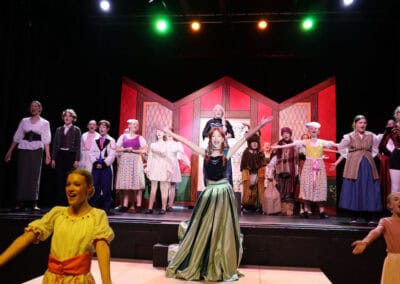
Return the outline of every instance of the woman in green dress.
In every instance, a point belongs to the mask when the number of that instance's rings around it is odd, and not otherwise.
[[[190,280],[224,281],[237,280],[240,275],[238,268],[243,253],[241,241],[240,230],[237,212],[237,202],[231,185],[226,177],[226,170],[227,162],[246,140],[267,123],[273,118],[263,118],[258,126],[250,130],[234,145],[226,150],[224,130],[215,127],[209,131],[209,143],[207,149],[201,148],[185,138],[176,134],[165,128],[165,132],[177,140],[185,144],[198,154],[203,156],[208,180],[206,189],[200,195],[194,208],[186,230],[175,254],[168,265],[166,272],[167,277],[172,277]]]

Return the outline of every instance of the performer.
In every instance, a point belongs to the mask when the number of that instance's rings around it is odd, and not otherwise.
[[[275,168],[277,187],[280,194],[282,210],[281,211],[282,215],[293,216],[294,204],[294,195],[296,180],[298,173],[298,152],[296,147],[289,147],[281,149],[279,148],[273,150],[273,157],[269,163],[269,166]],[[292,136],[292,129],[288,127],[284,127],[280,129],[282,138],[278,141],[277,146],[293,143]]]
[[[243,209],[248,210],[254,210],[258,213],[262,213],[262,207],[264,192],[265,169],[266,165],[266,161],[264,153],[260,149],[260,137],[259,133],[257,133],[247,139],[247,143],[248,147],[243,151],[241,159],[240,170],[242,174],[243,195],[242,199],[242,203]]]
[[[379,156],[379,177],[381,189],[382,199],[384,209],[386,205],[385,202],[389,193],[391,192],[390,166],[390,160],[391,152],[394,150],[393,141],[391,141],[390,136],[392,129],[396,126],[396,122],[392,119],[389,119],[387,122],[384,133],[381,136],[381,140],[378,147],[379,151],[378,158]]]
[[[111,208],[113,204],[112,192],[113,186],[113,165],[116,154],[116,144],[114,139],[108,134],[110,127],[110,122],[106,120],[101,120],[99,123],[99,127],[100,137],[93,142],[90,149],[90,160],[93,165],[92,173],[93,175],[95,192],[93,196],[90,200],[91,205],[97,208],[104,209],[108,215],[112,215]]]
[[[338,150],[342,157],[346,158],[346,161],[343,173],[343,181],[340,196],[339,207],[350,211],[351,216],[350,223],[356,223],[358,215],[367,212],[365,217],[370,226],[376,223],[376,214],[382,210],[382,206],[379,179],[378,173],[373,156],[378,153],[379,138],[373,133],[366,130],[367,124],[367,120],[365,116],[361,115],[356,115],[353,121],[353,127],[354,131],[344,135],[338,146]],[[333,165],[336,166],[343,159],[339,158]]]
[[[185,138],[172,132],[166,127],[164,131],[189,147],[195,152],[205,157],[205,167],[208,179],[206,188],[200,195],[193,210],[188,227],[176,252],[169,264],[166,271],[167,277],[174,277],[189,280],[224,281],[237,280],[240,275],[238,268],[241,260],[242,250],[240,228],[237,213],[237,202],[231,184],[227,181],[226,168],[229,160],[245,141],[268,122],[272,120],[263,118],[258,126],[251,130],[227,151],[225,144],[225,135],[222,129],[216,127],[209,132],[209,143],[207,149],[202,149]]]
[[[142,205],[142,194],[145,187],[145,181],[142,156],[143,154],[147,153],[147,144],[145,139],[137,133],[139,129],[139,120],[134,119],[127,120],[129,130],[121,135],[117,141],[117,152],[119,155],[115,189],[119,192],[121,200],[119,205],[115,209],[119,211],[124,211],[128,210],[131,214],[136,212],[135,205],[135,196],[136,198],[136,207],[139,209]]]
[[[182,177],[179,163],[179,159],[184,159],[186,165],[190,167],[190,162],[186,156],[183,147],[181,143],[174,140],[172,136],[166,133],[167,155],[171,163],[172,169],[172,173],[171,180],[169,185],[168,194],[168,203],[165,211],[172,211],[177,189],[177,185],[182,181]]]
[[[78,168],[80,159],[81,147],[80,143],[81,141],[81,129],[73,124],[77,121],[76,112],[72,109],[67,109],[62,112],[62,118],[64,122],[64,125],[57,128],[54,137],[54,141],[52,149],[52,156],[51,167],[56,169],[56,180],[57,184],[56,197],[56,205],[66,205],[67,203],[64,192],[65,181],[68,173],[73,169]]]
[[[14,211],[19,211],[23,209],[25,201],[31,201],[33,211],[40,211],[38,205],[41,171],[43,155],[43,148],[45,151],[45,164],[50,164],[51,159],[49,146],[51,139],[50,125],[48,121],[41,117],[42,105],[39,101],[32,101],[30,104],[30,110],[31,116],[22,119],[14,135],[13,140],[4,158],[5,162],[9,162],[16,147],[18,148],[18,156],[17,179],[16,195],[17,203]]]
[[[160,130],[156,130],[156,142],[151,143],[146,167],[145,172],[147,176],[151,182],[151,189],[148,208],[144,213],[147,214],[153,214],[153,206],[155,201],[158,184],[160,184],[162,207],[159,214],[165,214],[166,210],[168,194],[169,187],[172,180],[173,170],[173,165],[171,160],[168,154],[168,149],[167,147],[171,144],[167,144],[164,140],[164,132]]]
[[[324,148],[329,148],[336,147],[336,142],[324,140],[318,138],[319,130],[321,126],[319,122],[312,122],[306,123],[306,126],[310,139],[301,140],[297,140],[292,143],[273,147],[280,149],[290,147],[304,147],[306,159],[305,160],[300,179],[300,187],[299,198],[304,201],[304,212],[302,216],[306,219],[310,214],[312,216],[310,202],[317,202],[319,209],[319,215],[321,219],[329,218],[325,212],[325,208],[324,204],[327,199],[327,180],[323,151]]]
[[[273,150],[270,142],[264,142],[264,153],[266,164],[265,170],[264,189],[264,194],[262,204],[262,210],[264,215],[276,214],[281,212],[281,202],[280,195],[276,187],[275,173],[275,169],[269,163],[273,155]]]
[[[87,125],[87,127],[88,131],[82,134],[81,139],[81,159],[79,163],[79,168],[84,168],[88,170],[90,173],[92,170],[92,163],[89,156],[89,151],[94,140],[99,138],[100,136],[98,132],[96,131],[97,129],[97,124],[96,120],[90,120]]]
[[[57,206],[52,209],[41,218],[33,221],[26,227],[24,233],[14,240],[12,244],[0,255],[0,267],[16,256],[33,243],[37,244],[40,241],[44,241],[52,235],[48,266],[43,278],[43,283],[96,283],[90,271],[90,267],[93,253],[96,252],[103,284],[111,284],[110,265],[110,252],[109,245],[114,237],[113,231],[109,225],[107,217],[104,211],[94,208],[89,205],[88,200],[94,192],[93,181],[91,174],[86,169],[77,169],[68,174],[65,189],[69,205],[68,207],[61,206]]]
[[[203,140],[208,137],[208,133],[211,129],[216,128],[220,128],[224,131],[226,140],[225,143],[229,149],[228,138],[235,138],[233,129],[231,124],[225,117],[225,111],[222,105],[218,104],[213,107],[214,116],[212,119],[208,120],[203,130],[202,134]],[[231,161],[228,161],[227,170],[227,177],[232,186],[233,186],[232,168]],[[203,168],[204,180],[205,184],[207,180],[206,172]]]
[[[299,215],[302,217],[306,217],[304,208],[304,200],[303,200],[299,197],[300,193],[300,182],[299,177],[296,182],[295,195],[295,202],[299,202]],[[299,155],[298,153],[299,161],[299,175],[297,176],[301,176],[302,171],[306,158],[305,148],[301,147],[299,150]],[[310,139],[310,137],[308,133],[303,133],[300,138],[301,140],[305,140]],[[308,213],[307,216],[308,218]]]
[[[380,284],[389,284],[400,283],[400,269],[399,271],[400,263],[400,192],[393,192],[388,195],[387,202],[387,208],[392,212],[391,216],[380,219],[378,226],[369,232],[367,236],[362,240],[358,240],[352,243],[353,249],[352,253],[355,255],[362,254],[367,247],[380,236],[383,235],[386,243],[386,248],[387,254],[383,266]]]
[[[400,106],[397,106],[394,112],[394,116],[396,120],[396,125],[392,130],[390,135],[390,139],[393,145],[393,151],[391,152],[390,159],[390,170],[391,188],[391,192],[400,192]]]

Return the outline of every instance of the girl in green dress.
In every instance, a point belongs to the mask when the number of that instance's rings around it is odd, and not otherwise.
[[[176,134],[165,128],[164,132],[191,148],[195,152],[203,156],[208,179],[206,188],[200,195],[193,210],[189,223],[177,250],[166,270],[166,276],[190,280],[224,281],[237,280],[240,275],[238,268],[242,255],[242,248],[239,223],[237,212],[237,202],[231,185],[226,177],[226,170],[227,162],[246,140],[273,118],[271,117],[267,119],[263,118],[258,126],[251,130],[226,152],[225,135],[222,129],[214,128],[209,131],[209,143],[207,149],[203,149],[183,137]]]

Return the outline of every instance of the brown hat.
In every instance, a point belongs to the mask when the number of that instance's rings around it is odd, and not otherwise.
[[[281,134],[282,136],[284,132],[286,132],[290,134],[291,136],[292,134],[292,129],[288,127],[282,127],[281,130]]]
[[[250,149],[250,144],[253,142],[257,142],[258,144],[257,149],[260,149],[260,136],[256,134],[254,134],[247,139],[247,144]]]

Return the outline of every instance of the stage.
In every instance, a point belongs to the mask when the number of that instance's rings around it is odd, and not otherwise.
[[[294,283],[299,284],[308,284],[312,283],[327,284],[331,283],[327,277],[319,269],[303,268],[281,267],[259,266],[241,266],[240,271],[244,276],[239,279],[236,283],[240,284],[269,283],[290,284]],[[186,281],[165,277],[165,269],[153,267],[151,261],[141,260],[113,259],[110,266],[113,283],[117,283],[126,284],[130,283],[141,284],[173,284],[196,283],[195,281]],[[101,278],[97,260],[93,260],[91,270],[96,282],[101,284]],[[40,276],[23,283],[25,284],[41,284],[43,276]],[[203,283],[211,283],[205,281]]]
[[[379,283],[381,269],[385,255],[385,245],[383,239],[378,240],[370,246],[363,255],[355,256],[351,254],[351,243],[355,240],[364,237],[371,228],[365,223],[349,224],[347,216],[331,216],[327,219],[321,219],[316,215],[305,219],[298,216],[289,217],[283,216],[269,216],[251,212],[242,212],[239,218],[241,229],[244,236],[243,244],[244,252],[241,266],[261,266],[303,268],[315,269],[319,270],[333,283]],[[162,269],[166,261],[166,249],[168,245],[177,242],[177,231],[179,223],[190,218],[193,209],[175,206],[173,211],[163,215],[158,214],[158,209],[154,209],[154,214],[133,213],[116,213],[108,218],[116,236],[111,245],[112,259],[140,260],[152,262],[154,269]],[[20,283],[42,275],[47,265],[47,255],[49,251],[49,240],[41,244],[31,246],[24,252],[0,271],[0,279],[8,279],[7,283]],[[0,221],[4,232],[0,245],[2,250],[17,236],[21,233],[28,222],[39,217],[47,211],[45,207],[41,213],[33,213],[29,211],[15,213],[8,209],[1,209],[0,214]]]

